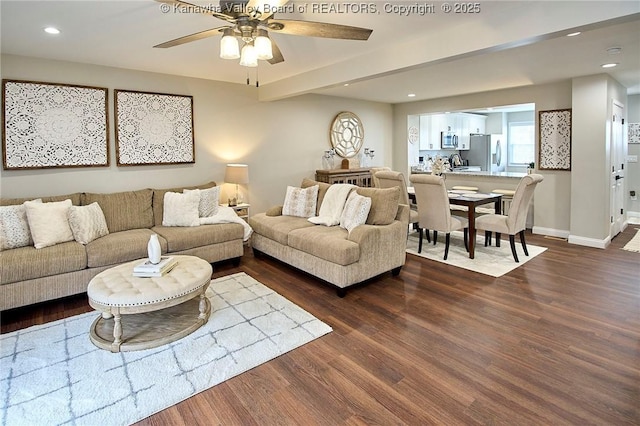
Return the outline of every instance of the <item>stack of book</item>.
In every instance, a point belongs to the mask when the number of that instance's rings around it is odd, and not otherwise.
[[[176,257],[168,256],[162,256],[159,263],[155,264],[151,263],[149,259],[146,259],[137,265],[133,269],[133,276],[138,277],[160,277],[164,275],[173,269],[177,263]]]

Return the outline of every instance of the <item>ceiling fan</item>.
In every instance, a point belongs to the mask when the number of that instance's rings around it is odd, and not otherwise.
[[[282,9],[290,0],[219,0],[220,7],[215,9],[210,6],[199,6],[180,0],[155,0],[170,6],[194,12],[206,14],[225,21],[229,24],[185,36],[156,45],[155,48],[167,48],[222,34],[220,46],[220,56],[224,59],[240,59],[240,64],[249,67],[256,67],[258,59],[266,60],[271,64],[277,64],[285,60],[276,43],[267,36],[269,31],[285,34],[350,40],[367,40],[372,32],[371,29],[328,23],[283,19],[275,19],[274,12]],[[241,53],[238,43],[238,38],[244,42]]]

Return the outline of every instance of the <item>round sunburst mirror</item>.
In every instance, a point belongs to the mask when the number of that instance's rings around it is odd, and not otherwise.
[[[363,144],[364,134],[363,126],[358,116],[351,112],[340,112],[333,120],[330,131],[330,138],[331,144],[337,154],[344,158],[349,158],[355,156],[360,150]]]

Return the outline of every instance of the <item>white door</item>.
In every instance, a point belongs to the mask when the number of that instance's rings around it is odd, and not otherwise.
[[[610,201],[611,208],[610,213],[611,221],[610,238],[612,238],[622,231],[624,222],[624,184],[625,162],[625,156],[623,112],[623,106],[617,102],[613,101],[612,109],[611,146],[611,162],[610,167],[611,173],[610,184],[611,182]]]

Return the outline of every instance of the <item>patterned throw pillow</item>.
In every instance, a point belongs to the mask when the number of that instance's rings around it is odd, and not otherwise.
[[[174,192],[166,192],[164,196],[163,217],[162,226],[200,226],[199,211],[199,206],[200,198],[199,193],[195,191],[183,194]]]
[[[282,211],[282,215],[294,216],[306,218],[316,215],[316,209],[319,185],[315,185],[304,189],[297,187],[288,186]]]
[[[27,219],[25,206],[23,204],[13,205],[0,207],[0,250],[5,250],[33,245],[33,241]],[[41,203],[42,199],[37,199],[32,201]]]
[[[205,189],[197,189],[193,190],[185,189],[184,188],[183,193],[193,192],[194,191],[199,192],[199,217],[210,217],[216,215],[218,212],[220,192],[220,187],[216,186],[211,188]]]
[[[73,234],[69,225],[68,214],[69,209],[72,205],[72,201],[68,199],[64,201],[58,202],[41,203],[30,201],[24,202],[29,225],[35,248],[39,249],[74,240]]]
[[[68,213],[69,223],[75,240],[80,243],[85,245],[92,241],[109,233],[104,215],[101,208],[96,201],[87,206],[71,206]]]
[[[340,220],[340,227],[346,229],[350,232],[356,227],[365,223],[367,219],[371,206],[372,200],[370,198],[358,195],[355,191],[351,193],[346,202]]]

